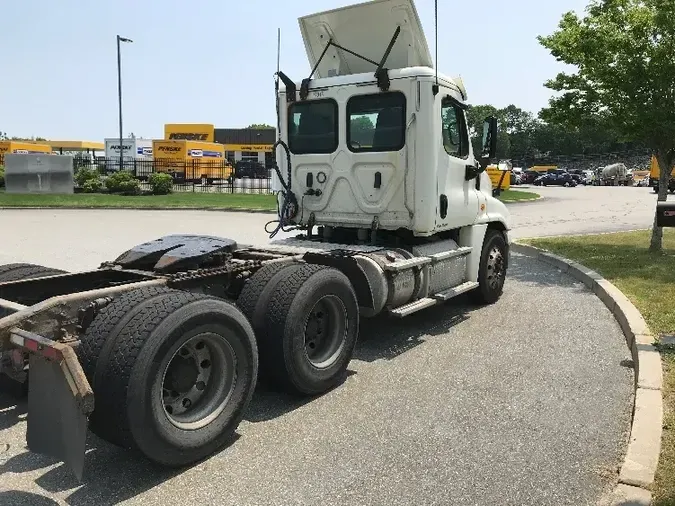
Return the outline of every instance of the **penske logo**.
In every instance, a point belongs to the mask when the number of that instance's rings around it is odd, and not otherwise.
[[[181,148],[180,146],[159,146],[157,151],[164,152],[178,152],[182,149]]]
[[[181,133],[177,132],[175,133],[170,133],[168,138],[171,140],[184,140],[201,141],[205,141],[209,138],[207,133]]]

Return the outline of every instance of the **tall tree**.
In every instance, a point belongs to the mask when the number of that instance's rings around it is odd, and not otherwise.
[[[480,151],[484,122],[485,118],[489,116],[496,116],[501,127],[498,129],[496,157],[500,159],[508,158],[510,154],[510,139],[507,130],[503,126],[506,122],[504,111],[496,109],[493,105],[472,105],[467,109],[466,114],[469,131],[472,141],[474,152],[477,153]]]
[[[251,129],[271,129],[275,128],[274,126],[267,124],[263,123],[261,124],[257,124],[255,123],[250,125],[246,128]]]
[[[626,140],[644,143],[653,151],[661,168],[658,201],[666,200],[668,183],[675,158],[675,33],[675,2],[671,0],[591,0],[583,18],[570,11],[563,16],[556,31],[551,35],[538,37],[539,41],[557,60],[576,67],[576,73],[562,73],[546,83],[547,87],[562,94],[550,100],[549,107],[542,115],[551,122],[578,128],[601,123],[608,124]],[[660,251],[662,247],[662,229],[656,226],[655,219],[650,246],[651,251]]]

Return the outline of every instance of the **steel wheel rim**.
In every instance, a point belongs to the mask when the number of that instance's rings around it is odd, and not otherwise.
[[[345,339],[348,328],[347,313],[345,305],[340,298],[334,295],[327,295],[320,298],[311,309],[305,323],[304,336],[304,350],[308,361],[316,368],[323,369],[330,367],[337,361],[345,345]]]
[[[236,383],[236,356],[234,350],[224,337],[208,331],[191,337],[176,350],[163,369],[159,402],[167,419],[176,427],[183,430],[195,430],[205,427],[220,415],[228,404]]]
[[[494,246],[489,253],[487,263],[487,270],[486,279],[489,286],[494,290],[498,289],[503,281],[505,273],[504,268],[504,257],[502,251],[498,246]]]

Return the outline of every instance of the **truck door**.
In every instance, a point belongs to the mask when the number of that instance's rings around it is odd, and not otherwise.
[[[436,229],[451,229],[473,224],[479,213],[479,200],[474,179],[466,182],[465,177],[466,165],[474,165],[466,120],[463,107],[457,99],[450,94],[454,91],[442,87],[439,93],[442,97],[438,111],[441,128],[438,144],[439,151],[437,172],[438,176],[439,208],[436,218]]]

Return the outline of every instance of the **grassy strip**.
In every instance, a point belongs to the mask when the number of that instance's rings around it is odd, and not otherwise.
[[[574,260],[598,272],[620,289],[640,311],[655,335],[675,333],[675,230],[664,230],[664,253],[656,254],[648,252],[650,232],[646,231],[571,237],[536,239],[525,241],[532,245]],[[664,366],[664,428],[661,452],[654,488],[654,506],[675,506],[675,350],[661,349]]]
[[[196,192],[174,193],[169,195],[127,196],[100,194],[80,194],[64,195],[46,194],[42,195],[32,194],[8,194],[0,191],[0,207],[26,207],[67,208],[77,207],[88,208],[216,208],[243,209],[263,209],[273,211],[277,209],[274,195],[268,195],[237,193],[208,193]]]
[[[0,190],[0,207],[18,207],[70,208],[75,207],[92,208],[215,208],[276,210],[276,201],[273,195],[234,193],[180,192],[168,195],[136,196],[126,196],[102,194],[78,194],[66,195],[44,194],[8,194]],[[504,201],[526,201],[539,199],[539,195],[531,192],[511,190],[504,190],[499,198]]]
[[[522,202],[534,200],[541,198],[539,194],[533,192],[518,190],[503,190],[498,198],[503,201],[511,201]]]

